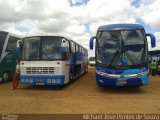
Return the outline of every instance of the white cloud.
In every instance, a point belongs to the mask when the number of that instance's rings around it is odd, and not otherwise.
[[[71,38],[88,48],[89,38],[90,40],[90,34],[95,35],[98,27],[105,24],[122,23],[137,23],[137,18],[143,20],[147,24],[155,28],[160,29],[160,17],[158,13],[160,13],[160,6],[159,8],[160,0],[150,0],[147,2],[143,0],[140,3],[140,8],[135,8],[131,3],[133,2],[130,0],[90,0],[87,4],[80,6],[70,6],[68,0],[0,0],[0,30],[4,30],[21,35],[25,36],[36,35],[48,35],[55,34],[67,36]],[[83,0],[72,0],[73,5],[78,2],[83,2]],[[155,33],[156,36],[160,33]],[[88,27],[84,26],[88,24]],[[92,51],[92,55],[94,54]],[[158,39],[159,41],[159,36]]]
[[[151,43],[149,38],[148,40],[148,45],[149,51],[160,50],[160,32],[157,32],[153,35],[155,35],[156,41],[156,47],[152,48],[151,47]]]
[[[142,4],[140,8],[141,14],[140,14],[142,18],[142,19],[144,22],[152,27],[159,29],[160,27],[160,21],[159,23],[160,19],[160,14],[159,16],[160,12],[160,9],[159,4],[160,6],[160,1],[158,0],[154,0],[151,2],[149,3],[151,4],[145,5]]]

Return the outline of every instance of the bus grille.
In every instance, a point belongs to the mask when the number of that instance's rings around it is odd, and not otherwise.
[[[34,74],[39,75],[41,75],[48,74],[46,75],[51,74],[57,74],[55,73],[59,72],[59,68],[57,67],[22,67],[21,69],[21,73],[24,74],[29,74],[29,75],[33,74],[36,75]]]

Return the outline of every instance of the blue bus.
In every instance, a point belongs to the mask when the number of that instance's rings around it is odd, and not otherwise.
[[[113,24],[109,25],[105,25],[101,26],[98,28],[96,36],[90,38],[90,49],[93,49],[94,38],[96,41],[95,49],[96,65],[96,81],[99,86],[144,86],[148,85],[149,81],[148,72],[148,49],[147,36],[150,37],[151,41],[151,46],[155,48],[155,43],[156,43],[154,35],[150,34],[146,34],[144,29],[142,25],[136,24]]]
[[[62,85],[66,84],[87,72],[88,68],[88,53],[87,49],[78,44],[72,40],[69,39],[65,37],[59,36],[30,36],[32,37],[27,37],[23,38],[22,43],[23,48],[22,49],[22,57],[20,63],[20,80],[22,84],[39,85]]]

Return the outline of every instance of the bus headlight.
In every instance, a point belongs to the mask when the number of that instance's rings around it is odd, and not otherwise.
[[[47,79],[47,83],[51,83],[53,81],[51,79]]]
[[[148,70],[146,71],[144,71],[137,74],[140,76],[144,76],[142,75],[148,74]]]

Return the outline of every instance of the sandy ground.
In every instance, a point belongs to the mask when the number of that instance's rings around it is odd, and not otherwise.
[[[119,113],[123,114],[132,113],[136,114],[143,113],[160,113],[160,77],[156,76],[157,77],[150,77],[150,82],[149,86],[145,87],[135,88],[112,88],[114,87],[101,88],[96,85],[95,78],[95,68],[90,68],[88,73],[78,79],[72,83],[68,85],[60,87],[50,86],[37,86],[19,85],[19,88],[15,90],[10,90],[12,83],[0,84],[0,113],[3,114],[9,113],[10,114],[55,114],[74,114],[99,113],[103,114],[103,113],[107,114],[112,113]]]

